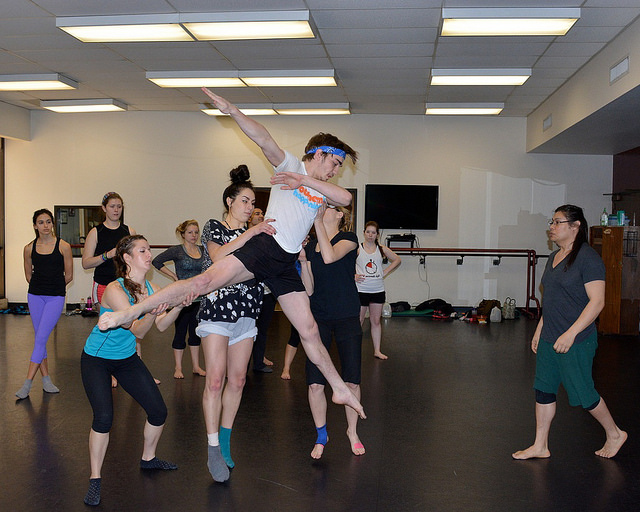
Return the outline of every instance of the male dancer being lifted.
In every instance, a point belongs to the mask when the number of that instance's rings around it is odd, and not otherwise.
[[[254,279],[265,282],[277,298],[285,314],[298,331],[307,356],[317,366],[333,389],[333,402],[353,407],[362,418],[366,418],[362,406],[340,377],[320,339],[317,325],[310,311],[309,301],[295,265],[302,243],[313,223],[318,209],[325,201],[338,206],[348,206],[352,198],[348,191],[327,181],[337,174],[347,155],[355,163],[358,153],[331,134],[320,133],[312,137],[307,144],[302,161],[280,148],[264,126],[241,113],[237,107],[221,97],[203,88],[218,109],[233,118],[243,132],[260,147],[266,158],[275,168],[266,219],[252,235],[242,248],[215,263],[205,272],[192,278],[175,282],[125,310],[103,314],[99,321],[99,329],[106,330],[123,325],[165,303],[174,306],[181,304],[189,294],[205,295],[225,286]]]

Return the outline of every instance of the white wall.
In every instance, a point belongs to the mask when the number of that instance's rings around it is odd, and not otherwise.
[[[592,156],[525,154],[525,118],[429,118],[422,116],[353,116],[326,118],[260,118],[282,147],[300,156],[308,137],[321,130],[336,134],[361,153],[357,166],[345,165],[338,184],[358,189],[358,233],[362,232],[365,183],[440,184],[440,227],[435,232],[417,232],[422,247],[509,248],[532,248],[547,255],[546,223],[554,207],[567,201],[585,207],[588,222],[596,223],[606,199],[601,195],[612,187],[612,157]],[[150,113],[138,112],[64,115],[45,112],[32,113],[32,141],[6,141],[6,284],[9,301],[26,301],[26,285],[22,269],[22,247],[33,238],[31,215],[35,209],[57,205],[98,204],[105,192],[115,190],[125,198],[126,223],[147,236],[152,244],[175,244],[174,227],[185,218],[197,218],[201,223],[222,213],[221,195],[231,168],[243,162],[249,165],[256,186],[267,186],[271,169],[257,148],[245,138],[230,119],[211,118],[199,113]],[[441,297],[457,305],[475,304],[484,297],[504,299],[508,294],[524,306],[526,261],[504,258],[500,267],[492,267],[489,258],[467,258],[461,267],[450,257],[428,257],[426,269],[418,265],[418,258],[403,257],[403,265],[386,281],[390,301],[405,300],[416,303],[431,297]],[[76,302],[90,292],[91,272],[83,271],[77,258],[74,279],[68,290],[68,302]],[[545,262],[540,260],[538,278]],[[158,273],[153,278],[166,283]]]

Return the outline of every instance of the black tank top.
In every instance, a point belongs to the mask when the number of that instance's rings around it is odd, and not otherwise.
[[[96,227],[97,233],[97,242],[94,256],[99,255],[114,248],[121,239],[130,234],[128,226],[121,224],[118,228],[114,229],[107,228],[103,223]],[[99,284],[106,285],[115,280],[115,266],[112,259],[109,259],[94,269],[94,281]]]
[[[32,266],[32,274],[28,289],[28,293],[33,295],[54,296],[65,296],[66,292],[66,286],[64,272],[64,258],[59,249],[60,239],[57,237],[54,249],[51,254],[41,254],[36,251],[36,245],[37,239],[33,241],[31,254]]]

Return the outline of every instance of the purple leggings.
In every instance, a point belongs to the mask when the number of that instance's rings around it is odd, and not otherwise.
[[[55,327],[61,315],[64,306],[65,296],[48,296],[28,294],[28,306],[35,333],[34,349],[32,353],[30,361],[34,363],[41,364],[43,359],[47,358],[46,344],[51,333]]]

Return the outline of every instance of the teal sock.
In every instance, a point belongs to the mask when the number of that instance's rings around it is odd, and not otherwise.
[[[317,433],[317,437],[316,444],[326,445],[326,444],[328,440],[328,436],[326,428],[326,423],[324,426],[320,427],[316,427]]]
[[[220,427],[219,436],[219,440],[220,444],[221,452],[226,464],[230,468],[234,468],[235,464],[231,457],[230,450],[230,438],[232,429],[229,429],[224,427]]]

